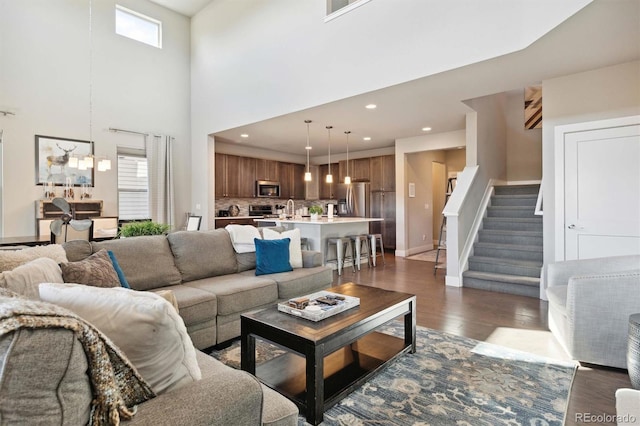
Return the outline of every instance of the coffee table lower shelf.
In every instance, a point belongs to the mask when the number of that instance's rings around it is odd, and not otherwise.
[[[324,410],[326,410],[363,383],[380,369],[385,367],[395,358],[411,350],[411,346],[405,346],[404,339],[378,332],[373,332],[359,340],[330,354],[324,358]],[[305,372],[306,364],[305,357],[292,351],[266,362],[256,367],[256,376],[266,385],[285,395],[299,406],[302,411],[306,413],[306,377]]]

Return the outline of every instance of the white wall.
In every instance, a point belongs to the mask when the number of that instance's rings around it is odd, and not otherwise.
[[[555,147],[554,132],[556,126],[561,125],[585,122],[640,114],[640,60],[543,81],[543,175],[544,211],[543,219],[544,247],[544,264],[560,260],[563,254],[555,253],[555,244],[556,233],[563,231],[556,228],[554,219],[555,213],[555,160],[554,151]]]
[[[532,3],[527,0],[477,2],[373,1],[328,23],[324,22],[326,2],[291,0],[216,0],[192,18],[191,38],[192,62],[192,202],[202,207],[205,216],[212,184],[209,166],[216,145],[207,135],[220,131],[382,88],[467,65],[522,49],[588,4],[592,0],[545,0]]]
[[[96,156],[109,156],[114,166],[110,172],[95,172],[94,198],[104,200],[104,215],[117,215],[117,192],[116,145],[140,145],[140,137],[106,132],[107,127],[116,127],[145,132],[168,134],[175,137],[176,212],[179,218],[189,207],[190,164],[189,45],[189,19],[145,0],[122,0],[117,3],[163,22],[163,48],[159,49],[116,35],[114,31],[115,0],[93,1],[93,72],[89,79],[89,2],[73,0],[32,0],[26,1],[0,0],[0,109],[14,111],[16,116],[0,117],[0,128],[4,128],[4,236],[32,235],[35,230],[35,201],[42,195],[41,187],[35,185],[35,134],[89,140],[89,83],[93,88],[93,135]]]

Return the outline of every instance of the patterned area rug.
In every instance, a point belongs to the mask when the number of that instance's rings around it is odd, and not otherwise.
[[[562,425],[572,382],[577,367],[576,363],[551,359],[425,328],[417,327],[417,353],[404,355],[347,397],[325,412],[323,425],[409,425],[418,426],[455,425],[459,426],[528,425]],[[239,365],[239,342],[234,342],[233,346],[210,354],[235,368]],[[258,364],[283,353],[282,349],[258,340]],[[386,333],[402,336],[402,327],[387,326]],[[304,418],[299,417],[299,426],[306,425]]]

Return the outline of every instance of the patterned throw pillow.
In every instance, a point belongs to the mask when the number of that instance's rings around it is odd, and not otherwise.
[[[80,261],[74,262],[60,263],[61,272],[65,283],[72,283],[89,285],[97,287],[120,287],[120,280],[109,256],[107,250],[103,249]]]

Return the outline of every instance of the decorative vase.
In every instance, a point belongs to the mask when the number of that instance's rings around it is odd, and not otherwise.
[[[311,213],[310,215],[310,219],[313,221],[317,221],[318,219],[318,215],[319,217],[318,213]]]

